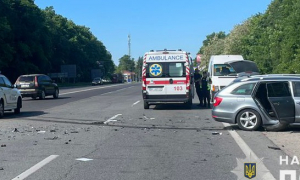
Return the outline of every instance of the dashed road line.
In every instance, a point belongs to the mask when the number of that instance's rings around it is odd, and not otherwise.
[[[136,101],[136,102],[132,104],[132,107],[140,102],[141,101]]]
[[[11,180],[22,180],[26,178],[35,172],[39,169],[41,168],[59,156],[60,155],[50,155],[50,156],[46,158],[40,162],[33,166],[29,169],[22,173],[16,177]]]
[[[61,96],[64,95],[77,93],[82,92],[94,90],[107,88],[116,86],[120,86],[119,83],[118,85],[114,85],[101,87],[95,88],[86,89],[77,91],[74,91],[63,93],[58,94]]]
[[[246,156],[247,158],[251,153],[251,157],[253,157],[255,159],[259,159],[255,153],[253,151],[239,135],[236,131],[228,130],[228,131],[231,135],[237,144]],[[262,161],[260,164],[264,169],[265,169],[269,172],[265,174],[263,178],[266,179],[271,180],[275,180],[274,176],[271,173],[263,163]],[[227,123],[223,123],[224,126],[226,127],[231,126]]]
[[[118,121],[114,119],[117,118],[117,117],[122,115],[123,114],[118,114],[110,118],[106,121],[105,120],[104,124],[108,124],[109,122],[113,122]]]

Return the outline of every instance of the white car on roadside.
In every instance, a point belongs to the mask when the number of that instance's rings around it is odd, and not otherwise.
[[[21,94],[14,84],[12,84],[4,75],[0,74],[0,117],[1,119],[4,115],[4,111],[10,111],[14,110],[14,112],[15,114],[19,114],[22,107],[22,98]]]

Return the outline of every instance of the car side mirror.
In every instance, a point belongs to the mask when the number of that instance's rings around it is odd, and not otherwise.
[[[15,84],[11,85],[11,88],[17,88],[17,86],[18,85]]]

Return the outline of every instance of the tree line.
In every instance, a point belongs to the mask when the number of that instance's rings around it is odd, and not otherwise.
[[[262,74],[263,73],[286,73],[290,74],[300,73],[300,28],[299,24],[300,20],[300,0],[273,0],[267,9],[265,13],[259,13],[249,18],[242,23],[237,25],[227,34],[224,32],[214,32],[207,36],[203,43],[203,44],[198,53],[202,55],[202,59],[201,66],[206,66],[211,55],[226,54],[238,54],[243,55],[244,58],[256,62]]]
[[[77,67],[77,73],[81,81],[91,81],[91,69],[98,69],[100,64],[104,67],[107,74],[114,74],[115,66],[112,60],[112,56],[103,44],[93,35],[88,27],[77,25],[72,21],[60,15],[56,14],[53,7],[48,7],[44,9],[40,9],[35,5],[34,0],[0,0],[0,71],[13,81],[21,74],[43,73],[43,74],[60,72],[60,66],[63,65],[75,64]]]

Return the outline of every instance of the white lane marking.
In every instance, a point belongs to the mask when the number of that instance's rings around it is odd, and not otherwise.
[[[79,158],[75,160],[86,162],[89,161],[91,161],[94,159],[83,158]]]
[[[86,89],[77,91],[73,91],[59,94],[60,96],[63,95],[71,94],[75,93],[88,91],[100,89],[111,87],[117,86],[121,86],[119,84],[118,85],[114,85],[101,87],[95,88]]]
[[[26,178],[30,175],[37,171],[37,170],[41,168],[59,156],[60,155],[50,155],[50,156],[46,158],[29,169],[24,172],[13,179],[11,180],[22,180]]]
[[[132,107],[140,102],[141,101],[138,101],[134,103],[133,102]]]
[[[110,118],[106,121],[105,120],[104,124],[108,124],[109,122],[118,121],[116,120],[115,119],[115,118],[122,115],[123,114],[118,114]]]
[[[228,131],[234,139],[235,141],[241,149],[246,156],[247,158],[251,153],[251,156],[255,159],[260,159],[257,156],[250,148],[245,142],[239,135],[236,131],[228,130]],[[263,179],[274,180],[275,180],[274,176],[271,173],[263,163],[262,161],[261,163],[260,163],[263,168],[264,169],[268,170],[268,174],[267,172],[263,177]],[[224,126],[226,127],[231,126],[227,123],[223,123]]]

